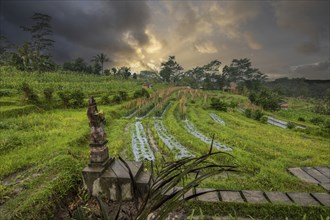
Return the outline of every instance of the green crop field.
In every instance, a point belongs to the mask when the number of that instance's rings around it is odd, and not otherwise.
[[[322,121],[330,121],[329,116],[315,114],[309,110],[313,104],[303,100],[289,99],[290,109],[276,112],[263,112],[269,115],[305,126],[305,130],[279,128],[247,117],[235,107],[228,108],[227,112],[210,109],[211,97],[217,97],[228,102],[234,102],[240,106],[249,105],[247,97],[218,91],[206,91],[194,90],[181,87],[171,88],[160,84],[149,90],[150,99],[133,99],[133,93],[142,88],[142,82],[131,80],[117,80],[109,76],[100,76],[69,73],[25,73],[3,67],[0,71],[0,108],[0,219],[21,218],[40,218],[40,216],[52,216],[58,204],[72,192],[76,192],[82,185],[81,171],[88,164],[89,150],[89,130],[86,109],[89,96],[94,95],[100,109],[106,113],[106,130],[110,155],[116,157],[120,156],[129,160],[144,160],[139,145],[134,145],[132,136],[137,121],[140,121],[149,142],[153,139],[156,144],[150,147],[156,163],[161,164],[163,160],[174,161],[182,151],[196,156],[208,153],[210,145],[190,133],[187,128],[187,122],[191,123],[198,132],[208,138],[215,137],[214,141],[232,149],[229,153],[216,159],[218,163],[237,165],[239,172],[227,173],[207,179],[200,187],[221,189],[252,190],[294,192],[324,192],[324,188],[302,182],[288,173],[287,168],[296,167],[329,165],[329,136],[323,135],[321,128],[310,120],[320,117]],[[73,107],[63,106],[58,93],[80,91],[84,94],[84,107]],[[22,83],[28,83],[38,97],[38,103],[28,103],[20,89]],[[111,97],[120,91],[126,91],[129,99],[120,103],[102,103],[104,95]],[[44,100],[43,91],[47,88],[52,88],[54,92],[52,100]],[[176,148],[171,150],[164,144],[170,138]],[[225,123],[219,123],[210,118],[212,113]],[[155,126],[156,122],[163,125],[162,130]],[[297,120],[303,117],[305,121]],[[132,113],[132,117],[125,117]],[[160,134],[164,135],[162,140]]]

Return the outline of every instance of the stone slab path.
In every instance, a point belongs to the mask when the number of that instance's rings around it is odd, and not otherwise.
[[[256,204],[275,203],[291,205],[310,206],[325,206],[330,207],[330,193],[316,193],[294,192],[274,192],[252,191],[247,190],[237,191],[231,191],[233,190],[223,191],[221,190],[214,193],[214,189],[207,189],[197,188],[196,193],[209,191],[213,191],[199,196],[197,200],[205,202],[220,202],[243,203]],[[184,197],[187,197],[193,194],[190,190]]]
[[[312,184],[318,184],[329,192],[330,190],[330,166],[317,166],[319,167],[315,167],[289,168],[288,170],[290,173],[297,177],[301,180]]]
[[[317,167],[289,168],[288,170],[289,172],[303,181],[313,184],[317,184],[321,186],[329,192],[327,193],[317,193],[295,192],[267,192],[259,191],[243,190],[239,191],[231,190],[225,190],[215,191],[215,189],[208,189],[196,188],[196,193],[200,192],[213,191],[208,193],[201,195],[196,200],[207,202],[219,202],[242,203],[258,204],[273,203],[277,203],[290,205],[311,206],[323,206],[330,207],[330,166],[319,166]],[[192,195],[192,189],[189,192],[185,194],[185,197]]]

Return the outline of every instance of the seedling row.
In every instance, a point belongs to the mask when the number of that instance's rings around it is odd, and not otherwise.
[[[151,161],[155,161],[155,157],[152,151],[148,142],[147,137],[142,124],[141,121],[137,121],[134,126],[133,132],[132,135],[132,147],[135,160],[136,161],[140,161],[144,159]]]
[[[192,154],[176,140],[170,135],[168,133],[161,120],[156,120],[155,125],[154,124],[157,133],[160,138],[167,147],[175,153],[175,158],[177,159],[181,159],[181,158],[193,156],[193,154]]]
[[[188,132],[197,138],[209,145],[211,145],[212,144],[212,140],[204,135],[198,131],[192,123],[187,120],[186,120],[182,122],[184,122],[184,126]],[[232,149],[231,148],[224,145],[213,140],[213,144],[214,147],[219,150],[226,151],[232,151]]]

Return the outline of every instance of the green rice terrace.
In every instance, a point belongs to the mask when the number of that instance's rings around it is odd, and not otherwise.
[[[235,172],[225,172],[208,178],[197,187],[221,190],[251,190],[269,192],[275,191],[284,192],[327,193],[326,189],[316,184],[306,183],[289,172],[288,168],[329,166],[329,123],[330,117],[312,112],[313,102],[304,99],[286,98],[290,109],[272,112],[263,110],[250,102],[247,96],[216,90],[195,89],[185,86],[172,86],[158,82],[151,88],[142,89],[143,81],[128,79],[116,79],[111,76],[100,76],[67,72],[35,73],[20,72],[11,68],[0,68],[0,162],[0,219],[56,219],[57,213],[65,207],[71,211],[89,198],[83,188],[81,171],[89,162],[89,129],[86,113],[87,103],[90,96],[94,96],[100,110],[105,113],[109,156],[132,161],[139,161],[160,166],[164,163],[190,157],[198,157],[208,153],[212,144],[212,152],[223,151],[222,155],[212,158],[213,162],[225,165],[238,166]],[[276,213],[279,219],[291,218],[328,219],[330,210],[328,206],[306,207],[270,204],[264,205],[236,204],[231,205],[208,203],[199,204],[195,201],[181,206],[188,212],[214,216],[227,215],[271,219]],[[227,104],[225,111],[213,107],[218,99]],[[252,114],[260,114],[257,121]]]

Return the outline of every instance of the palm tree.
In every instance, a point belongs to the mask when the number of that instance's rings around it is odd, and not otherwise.
[[[107,56],[106,54],[100,53],[93,57],[92,61],[96,62],[101,64],[101,72],[103,75],[104,71],[104,63],[108,62],[112,62],[111,61]]]

